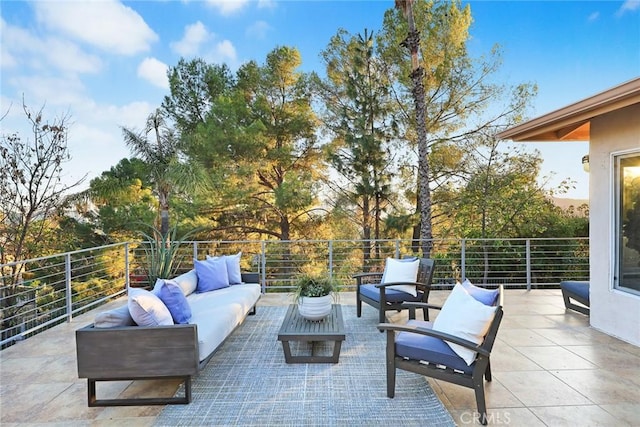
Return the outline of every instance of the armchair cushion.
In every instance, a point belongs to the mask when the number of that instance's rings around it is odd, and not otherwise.
[[[495,304],[499,296],[499,289],[489,290],[491,289],[485,289],[474,285],[467,279],[461,283],[462,285],[468,293],[478,301],[486,305],[491,306]]]
[[[421,295],[414,296],[405,292],[396,290],[391,286],[385,289],[385,297],[387,302],[421,301]],[[376,301],[380,302],[380,289],[374,285],[369,284],[367,285],[361,285],[360,290],[361,295],[368,297]]]
[[[396,337],[396,355],[414,360],[427,361],[435,365],[443,365],[463,372],[469,374],[473,371],[473,365],[469,366],[446,342],[438,338],[409,332],[399,332]],[[417,320],[409,320],[406,325],[427,329],[432,329],[432,322],[428,322]]]
[[[416,258],[399,259],[387,258],[381,283],[389,283],[416,282],[418,274],[418,270],[420,265],[420,260]],[[394,285],[386,288],[395,290],[407,293],[417,297],[417,291],[415,286],[411,285]]]
[[[456,284],[444,304],[433,325],[433,329],[442,332],[479,344],[482,343],[495,314],[496,307],[488,306],[478,301],[467,292],[462,285]],[[469,366],[473,363],[476,357],[476,352],[456,344],[447,342],[451,349],[463,359]]]

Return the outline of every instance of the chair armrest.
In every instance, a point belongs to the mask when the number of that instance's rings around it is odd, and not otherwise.
[[[422,328],[411,325],[400,325],[388,323],[381,323],[377,326],[379,330],[383,330],[399,332],[408,332],[438,338],[444,341],[450,342],[472,350],[484,356],[490,356],[490,351],[479,345],[473,342],[445,333],[431,329]]]
[[[423,308],[441,310],[442,306],[419,302],[403,302],[402,305],[403,308],[414,308],[419,309]]]
[[[259,274],[260,273],[254,272],[241,272],[241,276],[243,284],[244,283],[260,283]]]
[[[416,286],[420,286],[424,284],[417,282],[388,282],[386,283],[375,284],[376,287],[381,288],[385,288],[389,286],[405,285]]]
[[[362,272],[364,273],[359,273],[352,275],[352,278],[358,279],[359,278],[370,276],[378,276],[382,277],[383,273],[381,272]]]
[[[356,283],[358,288],[358,293],[360,287],[363,283],[363,279],[366,278],[373,278],[378,279],[379,282],[382,277],[383,273],[379,272],[364,272],[353,275],[352,278],[356,279]]]

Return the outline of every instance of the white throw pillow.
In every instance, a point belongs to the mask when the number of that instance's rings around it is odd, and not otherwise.
[[[136,325],[130,314],[128,305],[124,305],[118,308],[96,314],[94,323],[94,327],[99,328],[106,328]]]
[[[172,325],[174,324],[171,314],[163,302],[153,293],[143,289],[137,288],[130,288],[128,298],[128,306],[131,316],[137,325],[142,326],[149,326]]]
[[[490,326],[495,314],[496,307],[485,305],[475,299],[466,291],[462,285],[456,284],[451,293],[446,300],[433,325],[433,329],[442,332],[480,344],[483,340]],[[447,342],[451,349],[463,359],[469,366],[473,363],[476,357],[476,352],[469,349],[453,343]]]
[[[404,260],[392,258],[387,258],[384,272],[381,283],[412,282],[416,282],[418,273],[420,260],[419,259],[409,260]],[[396,285],[387,287],[387,289],[392,289],[408,293],[416,297],[417,295],[417,291],[415,286],[407,285]]]

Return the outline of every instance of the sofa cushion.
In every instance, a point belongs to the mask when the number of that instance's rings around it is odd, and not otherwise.
[[[174,323],[179,324],[187,324],[192,316],[192,311],[182,290],[178,284],[173,280],[164,279],[159,289],[158,295],[160,299],[165,305],[171,314]]]
[[[149,326],[172,325],[174,324],[171,314],[168,309],[160,299],[154,293],[138,288],[129,288],[128,307],[132,318],[138,326]]]
[[[238,252],[238,253],[234,255],[212,256],[207,256],[206,259],[209,260],[214,260],[219,258],[223,258],[226,263],[228,279],[230,285],[241,284],[242,282],[240,262],[242,252]]]
[[[197,274],[195,269],[191,269],[191,270],[178,276],[173,279],[180,287],[185,297],[191,294],[196,291],[198,281]]]
[[[194,260],[194,264],[198,280],[196,291],[199,293],[207,292],[227,287],[229,286],[229,282],[227,272],[226,261],[222,258],[216,258],[202,261]]]
[[[96,314],[94,322],[94,327],[99,328],[106,328],[126,326],[132,326],[136,324],[130,314],[129,309],[127,304],[123,305],[123,306],[110,310],[102,312]]]
[[[254,306],[260,297],[261,289],[259,284],[241,284],[205,293],[194,293],[187,298],[191,307],[193,315],[190,324],[196,324],[199,344],[199,357],[201,361],[210,355],[243,320],[248,311]]]
[[[433,329],[442,332],[479,344],[482,343],[493,319],[495,314],[496,307],[488,306],[478,301],[470,295],[467,292],[462,285],[456,284],[451,293],[447,298],[433,324]],[[476,357],[476,352],[472,350],[459,345],[447,342],[451,349],[463,359],[469,366],[473,363]]]

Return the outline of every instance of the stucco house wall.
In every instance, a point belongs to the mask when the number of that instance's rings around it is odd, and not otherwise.
[[[633,152],[640,154],[640,104],[635,104],[612,112],[595,117],[591,121],[589,157],[590,161],[590,239],[590,301],[591,309],[590,322],[593,327],[631,343],[640,346],[640,296],[613,289],[613,277],[615,273],[615,207],[613,154]]]

